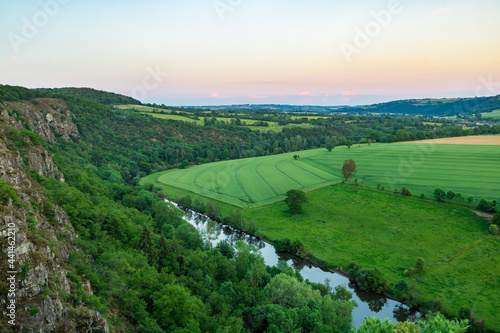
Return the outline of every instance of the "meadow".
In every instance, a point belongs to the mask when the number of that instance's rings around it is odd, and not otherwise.
[[[436,187],[475,196],[474,204],[483,197],[489,200],[500,199],[500,181],[497,176],[500,163],[500,146],[422,143],[355,145],[350,148],[337,146],[332,152],[320,149],[247,159],[218,162],[180,170],[172,170],[147,176],[141,180],[141,185],[150,182],[163,187],[168,196],[175,198],[188,195],[199,201],[218,201],[223,217],[239,206],[245,220],[253,224],[260,234],[272,241],[285,239],[300,240],[315,258],[345,269],[352,261],[366,268],[378,268],[392,285],[403,279],[416,291],[417,300],[424,303],[439,300],[446,314],[456,315],[461,307],[474,308],[477,319],[485,319],[488,327],[500,328],[500,320],[497,315],[497,306],[500,302],[500,256],[500,237],[489,235],[487,221],[472,212],[470,206],[394,194],[394,190],[406,185],[415,196],[423,192],[428,199]],[[307,191],[309,202],[303,205],[304,214],[294,216],[287,212],[288,207],[283,201],[286,191],[293,188]],[[361,186],[342,184],[341,167],[345,159],[354,159],[358,171],[355,177]],[[404,270],[414,266],[417,257],[424,257],[428,268],[422,273],[409,277],[404,277]],[[292,155],[301,156],[296,161]],[[379,182],[380,190],[374,189]]]
[[[496,110],[491,112],[486,113],[482,113],[482,118],[484,118],[486,120],[491,120],[500,121],[500,110]]]
[[[500,270],[500,237],[488,235],[486,221],[464,207],[411,197],[349,185],[341,184],[308,192],[309,203],[303,205],[304,214],[293,216],[287,212],[287,207],[284,203],[244,210],[245,219],[254,221],[256,227],[270,240],[300,240],[315,257],[347,270],[349,263],[354,262],[366,268],[378,268],[392,284],[404,280],[417,291],[417,299],[424,301],[440,300],[446,313],[456,315],[461,307],[475,308],[476,318],[484,318],[489,327],[500,327],[496,304],[500,304],[500,280],[497,275]],[[423,257],[427,263],[427,270],[410,278],[404,276],[404,270],[414,266],[417,257]]]
[[[124,110],[134,110],[142,114],[147,114],[156,118],[190,122],[203,126],[204,124],[203,116],[200,116],[199,119],[194,119],[189,117],[176,114],[174,115],[170,114],[171,110],[158,109],[151,107],[135,105],[115,105],[116,108]],[[279,125],[278,122],[266,121],[269,125],[268,127],[262,126],[251,126],[261,120],[247,119],[241,118],[242,125],[253,130],[280,132],[285,127],[289,127],[312,128],[316,126],[307,123],[299,124],[295,124]],[[307,118],[310,119],[321,119],[326,118],[319,116],[292,116],[291,119]],[[217,121],[223,121],[229,124],[233,118],[227,117],[215,117]],[[195,114],[186,111],[181,111],[191,116]],[[207,118],[211,118],[213,117],[207,114]],[[164,114],[159,112],[164,111]]]
[[[284,199],[284,194],[290,189],[299,189],[309,191],[343,181],[341,170],[344,160],[353,159],[357,166],[357,173],[354,177],[363,185],[373,187],[379,186],[388,191],[400,190],[402,186],[407,186],[413,195],[432,197],[434,189],[439,187],[446,191],[452,190],[456,193],[462,193],[465,198],[473,195],[475,203],[482,198],[500,201],[500,179],[496,176],[500,170],[500,146],[435,144],[431,143],[400,143],[392,144],[355,145],[350,148],[337,146],[331,153],[324,149],[320,149],[245,159],[212,163],[181,170],[171,170],[146,177],[141,182],[155,182],[169,192],[169,188],[194,193],[239,207],[253,207],[277,202]],[[294,160],[293,155],[299,155],[300,159]]]

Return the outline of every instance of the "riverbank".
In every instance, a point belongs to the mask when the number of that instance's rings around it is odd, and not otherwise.
[[[349,279],[349,275],[344,271],[340,269],[333,269],[320,264],[309,258],[303,258],[295,254],[280,252],[276,251],[271,241],[257,238],[247,231],[242,231],[233,227],[223,224],[218,220],[218,227],[219,241],[224,239],[229,240],[239,239],[253,245],[257,244],[260,249],[261,254],[264,258],[266,265],[271,266],[277,265],[280,260],[285,261],[291,266],[299,270],[302,276],[312,282],[324,284],[327,278],[331,287],[341,285],[353,293],[354,300],[358,303],[358,307],[353,311],[354,324],[358,326],[362,323],[365,317],[378,317],[383,320],[388,319],[394,322],[408,320],[414,320],[421,315],[415,309],[411,310],[404,304],[387,295],[364,291],[357,288],[354,282]],[[204,227],[206,221],[208,217],[205,213],[201,213],[189,208],[182,208],[186,213],[185,220],[203,233],[205,232]]]

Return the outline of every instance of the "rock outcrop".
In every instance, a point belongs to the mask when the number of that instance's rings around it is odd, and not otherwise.
[[[0,202],[0,243],[2,251],[6,253],[9,246],[9,236],[15,233],[14,257],[9,257],[3,254],[0,260],[0,308],[2,321],[0,325],[0,332],[86,332],[92,328],[92,332],[101,331],[109,332],[108,322],[97,312],[84,306],[77,306],[65,301],[68,295],[76,293],[74,283],[68,280],[67,260],[71,253],[80,253],[76,243],[77,236],[64,210],[50,202],[35,180],[30,175],[30,171],[64,182],[64,176],[58,170],[46,148],[24,132],[28,128],[37,133],[45,140],[53,142],[59,137],[69,140],[79,135],[77,128],[71,120],[72,116],[63,102],[55,99],[39,99],[35,101],[0,104],[0,179],[15,188],[17,201],[10,198],[5,202]],[[8,324],[10,311],[6,306],[15,299],[15,326]],[[6,279],[15,275],[15,297],[7,297],[13,280]],[[13,269],[9,268],[10,263],[7,259],[13,258]],[[12,133],[17,133],[17,138],[12,138]],[[88,294],[92,293],[92,288],[88,287]],[[18,149],[18,144],[22,144],[22,149]],[[8,271],[17,271],[10,275]]]

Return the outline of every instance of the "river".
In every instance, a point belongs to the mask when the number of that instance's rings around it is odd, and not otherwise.
[[[284,260],[293,268],[299,270],[304,279],[317,283],[324,283],[326,279],[329,279],[329,283],[332,288],[338,285],[343,285],[348,290],[353,293],[353,299],[357,302],[358,306],[353,310],[353,322],[356,329],[363,322],[365,317],[378,317],[384,320],[386,318],[393,322],[411,320],[416,320],[420,315],[418,311],[408,309],[408,306],[379,294],[360,290],[356,285],[347,278],[339,274],[330,272],[314,265],[307,261],[292,255],[285,253],[277,253],[273,246],[254,237],[228,226],[221,224],[217,224],[210,240],[211,245],[215,246],[219,241],[226,240],[233,244],[240,240],[257,248],[261,254],[265,261],[266,265],[271,266],[277,265],[279,260]],[[185,212],[184,220],[191,224],[202,234],[206,234],[206,228],[208,217],[204,215],[187,208],[179,207],[175,202],[168,201],[181,209]]]

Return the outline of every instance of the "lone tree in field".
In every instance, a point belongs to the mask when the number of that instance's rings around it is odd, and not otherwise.
[[[334,149],[334,145],[331,143],[327,143],[326,145],[326,149],[330,152]]]
[[[295,214],[299,214],[303,212],[302,208],[302,204],[308,202],[307,198],[306,193],[300,190],[292,190],[294,189],[287,191],[285,202],[288,206],[289,207],[289,211],[295,215]]]
[[[353,142],[351,140],[347,140],[346,142],[346,146],[350,149],[353,144]]]
[[[357,169],[356,171],[356,166],[355,162],[351,159],[352,160],[345,160],[342,169],[342,175],[345,179],[346,182],[348,182],[350,178],[352,178],[355,173],[356,175]]]

